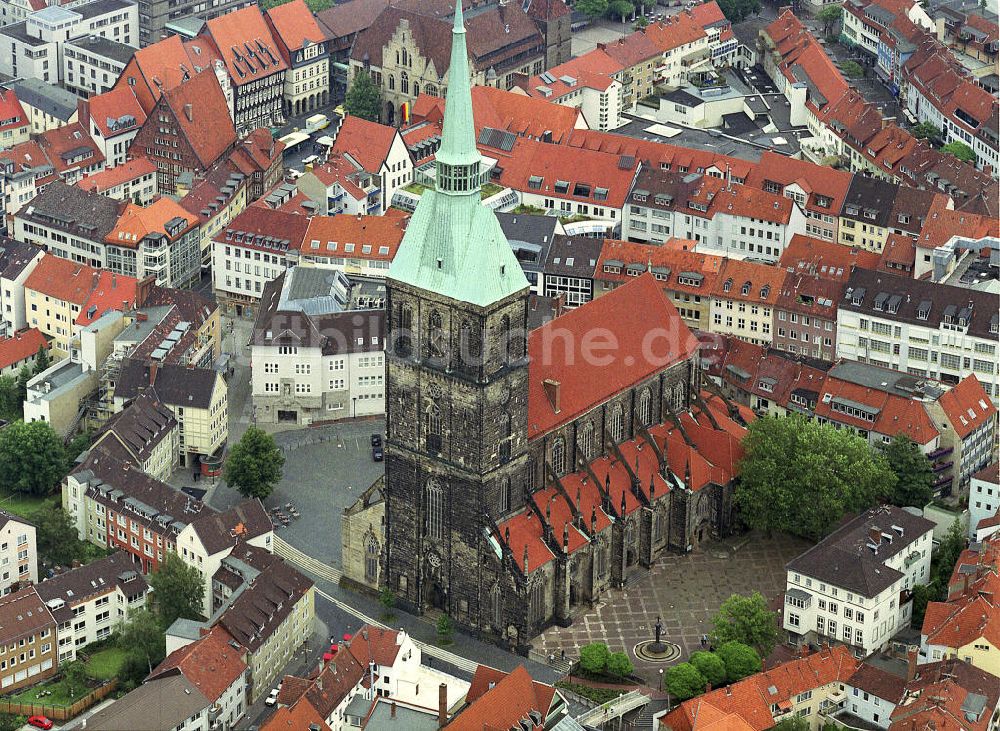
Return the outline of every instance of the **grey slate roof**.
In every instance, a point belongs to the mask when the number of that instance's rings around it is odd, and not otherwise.
[[[42,253],[42,248],[6,237],[0,237],[0,276],[10,279],[16,278],[38,254]]]
[[[110,59],[124,65],[131,59],[137,49],[129,45],[99,36],[87,35],[70,39],[69,43],[96,55]]]
[[[187,719],[213,704],[193,683],[179,674],[155,679],[145,683],[89,718],[86,723],[86,728],[104,731],[133,731],[146,728],[171,729],[183,724]]]
[[[71,93],[61,88],[34,78],[19,78],[6,84],[7,88],[13,89],[21,102],[43,111],[51,116],[68,122],[73,115],[77,111],[78,97]]]
[[[99,194],[87,191],[59,180],[54,180],[17,214],[21,218],[76,235],[94,241],[102,241],[114,228],[121,212],[125,207],[125,203]]]
[[[844,524],[822,541],[788,563],[786,568],[819,581],[872,599],[904,575],[884,565],[886,561],[903,551],[910,551],[912,541],[934,528],[933,522],[894,506],[879,506],[868,510]],[[876,528],[881,537],[877,545],[877,552],[869,546],[874,544],[871,537],[871,530]]]
[[[143,462],[150,457],[155,449],[177,424],[174,414],[165,406],[154,398],[154,394],[148,390],[140,393],[138,397],[121,412],[115,415],[98,434],[95,442],[107,443],[118,441],[134,459]]]
[[[117,586],[131,599],[145,594],[148,590],[148,584],[129,554],[123,551],[119,551],[109,556],[55,576],[36,585],[37,592],[47,604],[57,622],[67,621],[73,617],[73,606],[112,590]],[[58,599],[66,603],[60,607],[52,606]]]
[[[151,386],[159,400],[169,406],[208,408],[210,404],[217,377],[221,377],[215,370],[206,368],[191,368],[178,364],[163,364],[156,367],[155,377],[151,385],[151,366],[141,361],[130,359],[123,362],[114,395],[128,400],[136,398],[141,391]]]
[[[545,266],[545,274],[552,274],[577,277],[588,279],[593,279],[596,265],[599,258],[604,239],[584,237],[572,237],[561,235],[556,235],[553,240]]]
[[[209,555],[213,555],[233,546],[240,542],[244,542],[262,535],[272,530],[274,526],[259,499],[245,501],[222,513],[208,514],[202,516],[192,522],[192,527],[205,547]]]
[[[896,196],[900,186],[880,179],[859,175],[853,177],[845,199],[841,215],[852,220],[864,222],[881,227],[892,225],[891,214]],[[866,210],[875,214],[873,218],[865,216]],[[852,213],[852,207],[856,207],[858,212]]]

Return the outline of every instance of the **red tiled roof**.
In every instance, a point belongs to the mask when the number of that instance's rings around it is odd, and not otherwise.
[[[719,274],[725,261],[724,257],[711,254],[705,254],[666,245],[661,246],[608,239],[605,239],[594,273],[595,279],[623,282],[630,281],[635,278],[627,274],[624,267],[619,273],[604,271],[609,261],[620,261],[623,265],[634,264],[670,270],[660,285],[672,291],[704,293],[714,291],[717,285]],[[703,279],[701,287],[679,282],[677,275],[682,272],[694,272],[702,275]]]
[[[303,0],[291,0],[283,4],[271,7],[266,12],[266,19],[280,42],[279,47],[286,62],[289,62],[288,51],[298,50],[306,46],[324,42],[325,34],[317,22],[315,17]]]
[[[210,40],[201,37],[185,42],[178,36],[172,35],[146,47],[137,49],[116,83],[116,87],[132,86],[139,103],[148,115],[164,90],[171,89],[206,69],[211,69],[213,61],[221,58]]]
[[[0,130],[13,129],[19,127],[24,127],[28,125],[28,119],[14,91],[7,89],[0,89],[0,120],[3,120],[3,124],[0,124]]]
[[[901,731],[935,729],[939,731],[985,731],[992,726],[993,712],[1000,694],[1000,679],[961,660],[953,659],[920,665],[916,677],[907,683],[905,699],[891,713],[891,731]],[[965,710],[966,698],[972,693],[985,697],[985,709],[977,717],[971,717]]]
[[[689,12],[693,20],[699,25],[704,28],[718,24],[724,24],[728,25],[729,23],[718,3],[714,0],[695,5]]]
[[[102,166],[106,158],[96,143],[81,123],[77,121],[42,133],[37,137],[38,143],[57,172],[62,173],[82,167]],[[89,151],[89,155],[85,157],[80,156]]]
[[[349,652],[361,664],[366,667],[371,660],[382,666],[392,666],[400,649],[401,644],[397,644],[397,639],[401,639],[399,632],[384,628],[374,626],[369,624],[364,626],[355,634],[350,642]]]
[[[940,397],[939,404],[961,440],[984,424],[990,422],[996,422],[997,409],[976,376],[970,374]]]
[[[117,274],[104,270],[100,270],[93,289],[85,303],[81,307],[75,324],[83,326],[89,325],[108,311],[119,311],[123,312],[135,306],[138,280],[132,277]]]
[[[1000,648],[1000,608],[995,603],[992,587],[986,587],[987,582],[995,584],[999,581],[994,573],[972,584],[969,592],[949,602],[933,602],[928,605],[921,631],[928,645],[938,645],[954,649],[966,646],[977,640],[984,639],[996,648]]]
[[[409,216],[391,208],[385,216],[358,216],[350,215],[316,216],[312,218],[302,241],[301,250],[303,256],[315,255],[322,256],[348,256],[355,259],[392,261],[399,248]],[[387,247],[389,251],[382,253],[379,247]],[[347,251],[347,245],[353,246],[353,250]]]
[[[48,347],[45,337],[37,328],[26,328],[16,332],[11,337],[0,339],[0,369],[6,369],[37,354],[40,347]]]
[[[853,177],[852,173],[800,160],[796,160],[769,150],[763,153],[759,162],[752,170],[745,184],[758,188],[764,188],[767,180],[785,186],[796,185],[807,194],[806,208],[826,215],[837,216],[841,210]],[[828,198],[826,205],[819,204]]]
[[[283,72],[289,67],[282,55],[259,6],[255,4],[208,20],[203,33],[213,41],[227,67],[232,84],[237,87]]]
[[[697,41],[707,36],[702,25],[690,12],[682,12],[651,24],[643,29],[643,33],[662,51],[666,52]]]
[[[229,114],[228,104],[213,70],[206,70],[189,80],[163,92],[164,103],[169,107],[176,119],[180,133],[188,142],[204,168],[211,167],[237,140],[236,132]],[[235,13],[222,17],[231,17]]]
[[[304,698],[291,706],[281,707],[261,725],[260,731],[299,731],[303,729],[312,729],[314,723],[317,731],[331,731],[330,727],[319,714],[317,710]]]
[[[528,563],[527,572],[529,573],[544,565],[554,559],[554,555],[545,543],[543,526],[539,518],[528,509],[502,522],[498,527],[502,539],[508,546],[513,554],[513,559],[522,572],[525,567],[523,562],[526,554]]]
[[[550,69],[547,73],[553,77],[555,81],[547,82],[538,75],[531,77],[527,82],[524,90],[529,96],[539,98],[559,98],[580,88],[591,88],[602,92],[614,83],[614,75],[622,71],[624,65],[598,47],[591,51]],[[564,77],[573,79],[572,83],[563,80]],[[543,86],[551,91],[547,92],[538,88]]]
[[[532,331],[528,336],[529,368],[529,403],[528,430],[529,438],[534,438],[568,422],[614,395],[641,382],[670,365],[691,357],[698,351],[698,342],[652,275],[645,274],[632,282],[563,315]],[[559,408],[555,409],[547,397],[544,384],[546,380],[558,382]],[[599,337],[601,344],[594,347]]]
[[[156,175],[156,165],[145,156],[127,161],[120,165],[87,176],[78,182],[77,186],[85,190],[102,193],[127,182],[136,180],[146,175]]]
[[[507,672],[484,665],[479,665],[474,674],[469,689],[466,694],[466,702],[471,704],[490,691],[492,687],[508,676]],[[532,684],[535,695],[547,708],[555,694],[555,687],[533,680]]]
[[[58,300],[83,306],[89,298],[99,276],[97,269],[46,253],[38,263],[25,282],[25,288],[47,295]]]
[[[842,380],[828,374],[814,413],[818,417],[891,436],[904,432],[919,445],[927,445],[940,434],[923,404],[910,398]],[[838,398],[850,400],[879,410],[874,422],[869,422],[840,411],[833,411],[831,400]]]
[[[103,93],[90,97],[87,101],[89,117],[105,139],[121,134],[133,132],[145,122],[147,115],[135,94],[135,87],[124,84],[115,87]],[[131,116],[135,120],[134,124],[118,123],[123,117]]]
[[[243,211],[215,236],[216,241],[226,240],[237,246],[255,248],[257,237],[263,238],[268,237],[279,240],[289,240],[288,250],[299,250],[309,225],[309,218],[282,211],[277,211],[262,207],[251,206]]]
[[[836,102],[848,92],[849,86],[828,54],[791,10],[786,10],[763,31],[771,38],[781,59],[777,67],[790,83],[805,82],[809,84],[808,102],[816,112]]]
[[[388,156],[392,145],[398,132],[396,128],[363,119],[359,117],[347,116],[341,126],[331,153],[336,154],[348,154],[361,165],[364,170],[377,175]]]
[[[548,686],[543,686],[532,679],[523,665],[519,665],[515,670],[501,679],[491,688],[477,698],[443,727],[449,731],[481,731],[486,728],[499,728],[518,727],[519,722],[527,718],[529,711],[539,711],[543,723],[532,728],[542,729],[550,707],[554,691]]]
[[[597,50],[601,51],[621,66],[623,70],[654,59],[662,58],[662,51],[656,43],[641,31],[636,31],[629,35],[618,40],[598,44]]]
[[[722,263],[722,267],[715,281],[715,286],[712,292],[717,297],[733,300],[741,300],[771,306],[777,301],[785,276],[786,272],[778,267],[744,260],[725,258]],[[743,293],[745,285],[750,285],[747,294]]]
[[[500,185],[524,192],[530,192],[620,209],[624,204],[639,164],[636,160],[622,160],[620,156],[607,153],[581,149],[571,150],[565,146],[548,144],[518,137],[513,148],[507,155],[496,149],[480,146],[484,153],[492,157],[500,157],[502,170],[499,181]],[[573,195],[577,183],[586,185],[589,190],[588,196]],[[554,193],[557,180],[569,183],[567,193]],[[598,186],[608,190],[606,200],[597,200],[593,197]],[[529,180],[533,177],[542,178],[538,188],[529,187]]]
[[[129,202],[112,230],[105,236],[105,241],[119,246],[137,247],[139,242],[149,234],[161,234],[166,236],[166,224],[176,218],[183,219],[184,225],[173,236],[168,236],[169,240],[174,241],[197,225],[198,221],[178,203],[169,198],[160,197],[148,206],[144,207]]]
[[[951,210],[935,206],[930,212],[916,240],[916,245],[923,249],[933,249],[948,242],[954,236],[961,236],[973,239],[989,236],[1000,237],[1000,219],[956,210]]]
[[[151,673],[150,678],[156,678],[176,668],[211,701],[218,701],[225,691],[245,673],[247,666],[243,660],[245,650],[241,647],[234,648],[230,644],[234,639],[221,625],[217,625],[202,637],[174,651]]]
[[[973,478],[984,482],[988,482],[994,484],[1000,484],[1000,462],[994,462],[980,470],[972,476]]]
[[[915,266],[916,246],[914,237],[902,234],[890,233],[887,237],[881,255],[878,269],[890,273],[911,272]]]
[[[791,268],[800,273],[816,276],[822,279],[829,279],[846,282],[853,268],[877,269],[879,260],[879,254],[861,249],[850,247],[833,242],[825,241],[802,234],[794,234],[786,247],[778,263],[779,267],[787,269]]]

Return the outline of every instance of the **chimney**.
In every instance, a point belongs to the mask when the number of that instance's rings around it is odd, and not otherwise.
[[[908,650],[907,682],[913,681],[917,673],[917,663],[918,651],[915,647]]]
[[[157,377],[158,364],[154,362],[155,363],[150,363],[149,370],[149,385],[151,386],[155,385],[156,375]]]
[[[442,682],[439,686],[438,719],[439,728],[443,728],[448,723],[448,712],[447,685]]]
[[[553,379],[545,379],[543,382],[543,388],[552,408],[555,413],[560,413],[560,382]]]
[[[184,116],[188,119],[189,122],[193,120],[193,108],[192,104],[188,103],[189,104],[184,104],[183,109]]]
[[[396,718],[397,706],[395,701],[394,699],[391,703],[390,708],[390,715],[391,719],[395,719]]]

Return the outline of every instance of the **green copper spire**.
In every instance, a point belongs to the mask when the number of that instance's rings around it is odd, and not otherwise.
[[[484,177],[482,158],[476,146],[471,94],[471,85],[461,2],[457,0],[441,147],[436,155],[435,189],[424,191],[409,223],[398,252],[389,269],[389,279],[460,301],[484,307],[526,290],[528,283],[493,211],[482,204],[479,191]]]
[[[436,155],[437,190],[453,194],[467,194],[477,191],[481,184],[482,158],[476,146],[471,95],[471,83],[462,6],[462,0],[456,0],[449,71],[449,82],[446,94],[446,112],[443,125],[442,144]]]

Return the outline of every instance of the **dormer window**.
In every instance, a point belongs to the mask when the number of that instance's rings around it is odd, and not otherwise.
[[[557,180],[554,189],[557,194],[567,194],[569,189],[569,183],[566,181]]]
[[[741,295],[744,296],[750,295],[749,294],[752,286],[749,280],[742,285],[741,290]]]
[[[917,314],[917,318],[921,320],[928,320],[930,315],[932,304],[930,300],[923,300],[918,304]]]
[[[760,298],[765,299],[769,296],[770,290],[770,285],[764,285],[761,289],[760,294]]]
[[[594,200],[601,201],[607,201],[608,197],[609,190],[607,188],[597,187],[594,190]]]
[[[590,196],[591,188],[589,184],[578,183],[574,185],[573,195],[577,197],[589,198]]]
[[[733,281],[731,278],[726,280],[723,286],[723,291],[727,293],[730,292],[730,291],[732,287]]]
[[[543,180],[543,178],[539,176],[530,176],[528,181],[528,185],[529,189],[536,190],[540,190]]]

